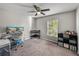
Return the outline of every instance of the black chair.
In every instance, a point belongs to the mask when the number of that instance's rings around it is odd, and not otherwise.
[[[57,45],[59,45],[59,42],[63,44],[61,45],[64,46],[63,35],[63,33],[58,33],[58,41]]]
[[[63,44],[67,44],[68,46],[67,48],[69,48],[69,39],[68,37],[63,37]],[[64,45],[64,47],[65,47],[65,46]]]
[[[72,49],[77,52],[77,48],[78,50],[77,45],[77,36],[76,35],[74,36],[75,35],[70,35],[69,37],[70,39],[69,40],[69,44],[70,50],[72,45]]]
[[[31,40],[33,38],[39,38],[40,40],[40,30],[31,30],[30,32],[30,36]]]

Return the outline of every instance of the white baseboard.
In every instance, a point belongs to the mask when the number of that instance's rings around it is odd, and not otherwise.
[[[57,43],[57,40],[50,39],[44,38],[42,38],[42,39],[54,42],[55,43]]]
[[[31,38],[29,37],[24,37],[23,40],[27,40]]]

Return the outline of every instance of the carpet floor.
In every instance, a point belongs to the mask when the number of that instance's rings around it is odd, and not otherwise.
[[[39,39],[31,39],[24,41],[24,43],[23,47],[19,47],[16,52],[13,48],[11,51],[11,56],[76,56],[76,53],[65,48],[58,46],[55,44],[51,42],[45,40]]]

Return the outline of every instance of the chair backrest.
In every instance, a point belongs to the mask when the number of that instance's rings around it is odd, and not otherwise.
[[[31,36],[32,34],[36,34],[40,35],[40,30],[31,30],[30,32]]]
[[[68,40],[72,40],[76,42],[77,44],[77,36],[76,35],[74,36],[75,35],[70,35],[69,37],[70,39]]]
[[[58,33],[58,37],[63,38],[63,33]]]

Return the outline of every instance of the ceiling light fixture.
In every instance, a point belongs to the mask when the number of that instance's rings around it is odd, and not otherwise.
[[[40,14],[40,12],[37,12],[37,14]]]

